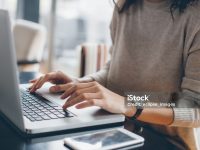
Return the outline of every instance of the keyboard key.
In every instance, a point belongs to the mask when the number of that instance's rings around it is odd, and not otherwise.
[[[35,107],[31,105],[32,106],[27,106],[31,109],[35,108]]]
[[[49,106],[56,107],[57,105],[53,103],[49,102],[48,104]]]
[[[54,109],[63,111],[63,108],[59,106],[55,106]]]
[[[31,112],[27,114],[31,115],[29,116],[37,114],[33,112]]]
[[[33,111],[29,109],[29,110],[24,111],[27,113],[29,113],[33,112]]]
[[[66,116],[62,114],[57,114],[59,115],[55,115],[60,118],[65,118]]]
[[[25,116],[31,121],[35,121],[35,119],[29,116]]]
[[[55,115],[53,114],[52,114],[48,114],[49,117],[53,119],[59,118]]]
[[[34,119],[37,121],[42,121],[44,119],[40,117],[38,117]]]
[[[58,112],[62,113],[60,114],[64,114],[69,113],[63,110]]]
[[[40,110],[37,110],[33,112],[37,113],[40,113],[42,111]]]
[[[46,114],[52,114],[52,112],[48,111],[43,112]]]
[[[57,110],[53,109],[51,110],[49,111],[51,112],[59,112]]]
[[[43,110],[45,108],[42,106],[37,107],[38,109]]]
[[[49,116],[45,115],[44,116],[40,116],[45,120],[50,120],[51,118]]]
[[[43,112],[49,112],[49,110],[45,109],[40,110]]]
[[[42,112],[38,112],[40,113],[36,113],[40,116],[42,116],[46,114]]]
[[[57,115],[61,114],[62,115],[61,113],[57,111],[55,112],[51,112],[56,115]]]
[[[36,107],[31,109],[32,111],[36,111],[40,109],[38,109]]]
[[[20,98],[22,101],[23,115],[29,119],[31,121],[38,121],[54,119],[69,117],[73,117],[74,116],[70,113],[66,111],[66,112],[61,108],[63,107],[58,106],[55,104],[49,101],[43,99],[39,99],[41,98],[36,96],[38,95],[32,95],[28,92],[30,91],[22,91],[22,94],[20,94],[22,98]]]

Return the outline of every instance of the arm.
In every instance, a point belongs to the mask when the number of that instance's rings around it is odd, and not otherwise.
[[[175,108],[159,108],[155,109],[151,108],[145,108],[141,114],[138,119],[145,122],[163,125],[167,125],[183,127],[200,127],[200,58],[200,42],[196,41],[197,38],[200,41],[200,32],[199,32],[193,42],[193,44],[187,54],[187,58],[185,61],[184,75],[181,86],[181,90],[178,97],[175,99],[177,107]],[[94,92],[102,94],[100,95],[91,97],[86,94],[85,100],[92,99],[92,101],[90,105],[94,104],[100,106],[109,111],[117,113],[122,113],[129,117],[135,115],[135,108],[124,108],[124,98],[108,90],[103,87],[97,88],[96,89],[94,84]],[[78,95],[85,96],[82,89],[77,88]],[[101,99],[101,104],[96,103],[96,99]],[[66,104],[67,107],[78,103],[73,103],[71,104]],[[115,110],[117,106],[118,111]],[[86,92],[90,92],[87,89]],[[115,101],[118,100],[118,102]]]
[[[125,104],[125,98],[113,92],[102,86],[102,85],[95,81],[91,82],[83,83],[71,83],[66,85],[65,89],[72,89],[73,87],[73,91],[66,90],[64,94],[64,97],[61,98],[66,99],[70,94],[71,96],[66,102],[63,107],[65,109],[74,105],[76,105],[76,108],[80,109],[92,106],[98,106],[112,113],[119,113],[123,114],[128,117],[132,117],[136,112],[136,108],[134,107],[126,107]],[[165,125],[179,126],[184,127],[199,127],[200,125],[199,110],[199,106],[196,108],[155,108],[144,108],[143,113],[139,116],[138,120],[145,122],[156,124]],[[193,99],[189,99],[187,100],[184,96],[184,101],[190,101],[189,103],[193,103]],[[183,98],[177,100],[182,102],[180,103],[186,104],[188,104],[183,102]]]
[[[145,122],[160,124],[175,126],[184,127],[199,127],[200,125],[200,32],[199,30],[194,38],[186,55],[184,72],[184,76],[182,81],[180,93],[176,93],[178,95],[175,100],[176,102],[176,108],[170,109],[172,108],[166,108],[154,109],[146,108],[138,119]]]
[[[178,95],[176,99],[175,98],[176,104],[176,108],[171,109],[169,108],[152,109],[148,108],[144,109],[143,113],[142,114],[138,119],[142,121],[159,124],[169,125],[173,126],[186,127],[199,127],[200,125],[200,31],[198,32],[197,32],[192,42],[191,42],[189,50],[187,52],[185,61],[184,76],[182,80],[181,89],[180,93],[177,93]]]

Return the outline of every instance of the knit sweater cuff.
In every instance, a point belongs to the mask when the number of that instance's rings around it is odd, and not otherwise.
[[[174,114],[174,120],[172,124],[170,125],[173,126],[184,126],[184,125],[189,123],[190,121],[192,124],[195,119],[196,121],[195,110],[192,108],[173,108]]]
[[[106,70],[102,70],[101,72],[95,73],[87,76],[89,77],[96,81],[102,85],[105,86],[106,84],[106,77],[107,73]]]

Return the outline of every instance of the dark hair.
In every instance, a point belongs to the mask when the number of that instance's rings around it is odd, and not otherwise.
[[[184,12],[184,11],[187,7],[187,6],[195,3],[199,1],[200,0],[171,0],[170,10],[173,15],[173,11],[177,9],[178,9],[180,13]],[[133,4],[137,1],[135,0],[126,0],[124,5],[123,6],[119,11],[120,12],[122,12],[126,10]],[[116,3],[115,0],[114,1],[114,3]]]

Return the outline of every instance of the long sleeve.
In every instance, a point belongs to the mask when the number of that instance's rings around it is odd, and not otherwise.
[[[200,127],[200,108],[199,110],[200,104],[200,98],[199,93],[196,93],[192,91],[186,90],[182,90],[184,91],[180,93],[180,96],[177,101],[177,105],[176,108],[173,108],[174,114],[174,121],[171,125],[171,126],[188,127],[192,127],[197,128],[195,127]]]
[[[177,107],[173,109],[174,111],[174,121],[171,126],[195,127],[200,127],[200,32],[197,32],[191,44],[190,50],[188,51],[185,68],[184,79],[183,77],[181,88],[182,90],[177,99]]]

